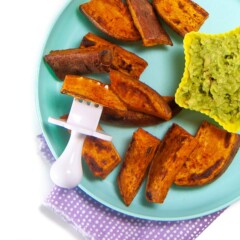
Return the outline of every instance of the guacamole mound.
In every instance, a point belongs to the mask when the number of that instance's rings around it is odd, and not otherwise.
[[[236,132],[240,130],[240,27],[223,34],[207,34],[196,32],[192,32],[186,35],[184,39],[185,61],[185,69],[183,77],[175,95],[177,104],[185,108],[202,112],[212,118],[230,132]]]

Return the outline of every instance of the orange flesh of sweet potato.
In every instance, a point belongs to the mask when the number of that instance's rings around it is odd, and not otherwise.
[[[114,124],[126,126],[136,126],[140,127],[158,124],[164,122],[165,120],[159,118],[151,115],[139,112],[128,110],[125,111],[121,110],[106,108],[104,108],[101,116],[101,120]],[[163,98],[167,103],[171,109],[172,111],[172,116],[173,116],[177,115],[181,110],[181,106],[180,108],[175,102],[174,97],[170,96],[163,96]]]
[[[155,8],[157,12],[168,25],[180,35],[184,37],[186,33],[193,31],[198,31],[204,22],[208,17],[209,13],[200,6],[194,2],[190,0],[153,0],[153,5]]]
[[[146,197],[148,201],[158,203],[163,203],[171,186],[173,183],[177,174],[182,167],[187,158],[196,146],[197,142],[192,135],[191,135],[182,128],[176,124],[173,124],[164,137],[155,155],[150,167],[146,188]]]
[[[177,175],[175,179],[175,184],[183,186],[198,186],[207,184],[213,181],[219,177],[227,168],[232,161],[239,148],[240,144],[240,137],[238,134],[230,133],[211,124],[206,121],[204,121],[201,125],[195,137],[198,142],[197,146],[188,158],[182,168]]]
[[[105,47],[114,49],[113,50],[113,56],[111,68],[122,72],[128,75],[132,76],[136,78],[139,78],[141,74],[147,66],[148,64],[146,61],[135,54],[124,49],[119,46],[116,45],[92,33],[88,33],[83,38],[81,43],[80,48],[100,48]]]
[[[125,105],[109,87],[99,81],[85,77],[81,76],[67,75],[65,78],[61,89],[61,93],[70,95],[76,98],[82,99],[94,102],[101,105],[111,108],[115,108],[121,110],[125,110],[127,109]]]
[[[135,25],[139,32],[142,38],[144,46],[151,46],[159,44],[173,45],[173,44],[169,36],[162,26],[155,13],[152,6],[148,1],[149,0],[127,0],[127,3],[131,14]]]
[[[168,120],[173,116],[170,108],[164,100],[161,95],[147,85],[140,81],[137,81],[126,75],[116,71],[110,70],[110,79],[111,83],[110,87],[127,106],[128,109],[149,114],[160,118],[166,120]]]
[[[148,169],[148,167],[155,153],[157,148],[161,141],[144,130],[140,128],[135,132],[134,132],[132,140],[126,153],[126,155],[117,178],[118,185],[120,193],[125,204],[129,206],[136,195],[143,181]]]
[[[80,49],[78,48],[74,49],[58,50],[52,51],[48,54],[44,58],[59,79],[63,80],[66,75],[80,75],[90,73],[104,73],[109,72],[112,61],[113,55],[112,48],[104,46],[104,47],[92,49]]]
[[[112,171],[121,161],[121,159],[115,147],[111,141],[107,141],[97,138],[89,136],[87,136],[84,142],[83,146],[82,155],[88,166],[94,176],[99,177],[103,179],[107,177]],[[98,130],[101,130],[101,127],[99,125]]]
[[[122,40],[129,41],[133,41],[140,40],[141,38],[139,33],[135,27],[131,16],[129,10],[125,4],[120,0],[91,0],[91,1],[80,5],[80,9],[88,18],[95,26],[108,35],[117,39]]]

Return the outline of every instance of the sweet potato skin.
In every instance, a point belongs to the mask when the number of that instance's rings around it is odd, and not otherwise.
[[[115,108],[121,110],[125,110],[127,109],[125,105],[118,97],[109,87],[110,86],[106,85],[99,81],[89,78],[82,76],[71,75],[67,75],[64,80],[61,90],[62,95],[63,94],[67,94],[76,98],[94,102],[101,105],[111,108]]]
[[[129,41],[133,41],[140,40],[140,35],[134,25],[129,11],[126,5],[120,0],[92,0],[79,6],[80,9],[88,18],[95,26],[108,35],[115,38],[119,40]]]
[[[193,31],[198,31],[204,22],[208,17],[209,13],[200,6],[194,2],[190,0],[153,0],[153,5],[157,12],[166,23],[181,36],[185,36],[186,33]]]
[[[101,120],[115,125],[130,127],[132,126],[135,127],[140,127],[154,125],[159,123],[163,121],[163,120],[157,117],[147,114],[139,112],[128,110],[120,110],[116,109],[104,108],[101,116]]]
[[[148,65],[146,61],[135,54],[131,52],[126,50],[123,48],[104,39],[92,33],[89,33],[84,36],[80,45],[80,48],[108,48],[112,49],[113,53],[113,57],[111,65],[111,68],[119,71],[138,79],[142,73]]]
[[[130,77],[117,71],[111,70],[110,73],[110,79],[111,83],[110,86],[111,88],[127,106],[128,109],[136,111],[141,112],[155,116],[165,120],[169,120],[172,116],[172,113],[170,108],[164,100],[161,95],[147,85],[140,81],[136,81]]]
[[[230,133],[211,124],[204,120],[196,134],[196,139],[198,142],[197,146],[188,158],[184,164],[182,168],[177,175],[175,179],[175,184],[182,186],[200,186],[208,184],[215,180],[223,174],[232,161],[240,146],[240,135],[232,133]]]
[[[113,53],[111,47],[100,47],[102,48],[88,49],[81,49],[77,48],[73,49],[59,50],[52,51],[44,57],[45,62],[51,67],[55,74],[60,80],[64,79],[66,75],[79,75],[91,73],[104,73],[109,72],[112,63]]]
[[[139,32],[142,38],[144,46],[153,46],[158,44],[173,45],[173,44],[169,36],[162,26],[155,13],[152,6],[148,1],[149,0],[127,0],[127,3],[131,14],[135,25]]]
[[[114,125],[131,126],[140,127],[153,125],[158,124],[159,124],[166,121],[162,119],[151,115],[139,112],[128,110],[125,111],[121,110],[107,108],[105,107],[102,112],[101,119],[102,120],[109,123],[116,124]],[[175,102],[174,97],[170,96],[163,96],[163,98],[167,103],[171,109],[172,111],[172,115],[173,117],[178,114],[181,110],[181,106],[180,108]]]
[[[146,197],[149,202],[159,203],[163,203],[171,186],[173,183],[178,172],[182,167],[188,156],[193,150],[196,146],[197,142],[192,135],[191,135],[182,128],[176,124],[173,124],[164,137],[155,155],[150,167],[146,188]]]
[[[143,181],[148,169],[148,167],[155,153],[157,148],[160,143],[160,140],[153,136],[143,129],[139,128],[133,135],[132,140],[129,146],[124,160],[117,178],[118,185],[120,193],[125,204],[128,206],[130,205],[137,193]]]

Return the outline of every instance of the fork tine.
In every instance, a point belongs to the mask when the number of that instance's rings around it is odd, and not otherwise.
[[[96,104],[92,102],[88,102],[84,100],[80,102],[78,99],[74,98],[70,112],[67,122],[71,124],[77,125],[77,126],[91,130],[96,130],[99,122],[103,107],[100,105],[96,106]]]

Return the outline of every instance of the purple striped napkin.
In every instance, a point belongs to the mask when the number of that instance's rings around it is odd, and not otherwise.
[[[43,204],[53,210],[68,222],[78,231],[88,239],[101,240],[159,240],[190,240],[195,239],[221,214],[223,210],[217,212],[209,215],[194,219],[179,221],[153,221],[140,219],[125,215],[109,208],[96,201],[83,192],[80,188],[69,189],[63,189],[55,186]],[[40,141],[40,151],[42,158],[46,159],[51,163],[55,160],[49,149],[42,134],[37,137]]]

